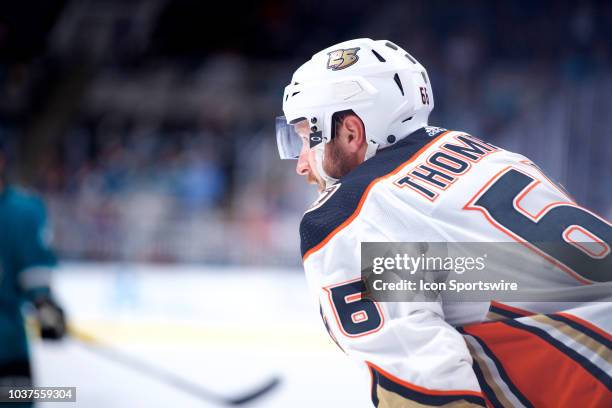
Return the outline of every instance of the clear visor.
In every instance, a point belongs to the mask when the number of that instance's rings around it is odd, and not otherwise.
[[[308,125],[306,118],[293,124],[287,123],[285,116],[278,116],[275,121],[277,146],[281,159],[298,159],[304,144],[304,140],[308,140],[308,134],[309,132]]]

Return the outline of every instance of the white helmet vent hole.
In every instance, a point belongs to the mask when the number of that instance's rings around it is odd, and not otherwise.
[[[426,85],[428,82],[427,77],[424,71],[421,71],[421,74]]]
[[[413,116],[411,116],[407,118],[402,121],[402,123],[404,123],[413,119]]]

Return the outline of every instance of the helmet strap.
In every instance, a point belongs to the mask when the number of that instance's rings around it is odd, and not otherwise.
[[[327,174],[323,168],[323,162],[325,154],[324,151],[324,144],[320,144],[322,145],[317,146],[315,150],[316,164],[317,170],[319,174],[325,183],[325,188],[331,187],[333,185],[339,180],[332,177]]]

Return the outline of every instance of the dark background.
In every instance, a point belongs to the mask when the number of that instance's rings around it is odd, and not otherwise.
[[[294,174],[293,163],[278,161],[272,126],[275,115],[281,113],[281,94],[293,71],[315,52],[339,41],[360,37],[391,40],[409,51],[429,70],[436,104],[429,123],[471,133],[506,148],[525,154],[573,193],[578,202],[609,217],[612,212],[612,3],[604,1],[507,1],[310,1],[210,2],[189,0],[75,1],[5,1],[0,7],[0,139],[10,155],[12,178],[42,193],[49,203],[58,251],[65,257],[82,259],[261,264],[298,264],[297,228],[301,213],[314,194]]]

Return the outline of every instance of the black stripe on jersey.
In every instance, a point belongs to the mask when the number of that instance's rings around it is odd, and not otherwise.
[[[393,145],[380,151],[373,157],[364,162],[339,180],[340,187],[324,204],[314,210],[305,213],[300,225],[301,250],[302,258],[311,249],[320,243],[355,212],[364,193],[372,181],[390,173],[409,159],[428,143],[433,141],[440,133],[434,135],[435,137],[429,136],[425,128],[421,128]]]
[[[525,316],[504,308],[491,304],[489,308],[489,311],[505,317],[513,319],[523,317]]]
[[[372,366],[368,365],[372,380],[371,395],[371,399],[374,406],[374,407],[378,407],[379,401],[377,392],[378,380],[378,376],[377,374]]]
[[[520,401],[527,407],[533,407],[533,405],[511,380],[501,362],[497,358],[493,352],[481,338],[471,333],[466,333],[462,327],[458,327],[457,331],[465,336],[470,336],[480,344],[480,346],[484,352],[491,360],[497,369],[500,378],[505,382],[509,389],[519,401]],[[500,324],[497,322],[492,322],[490,323],[482,323],[485,324]]]
[[[420,404],[430,406],[440,406],[460,401],[465,401],[485,407],[486,405],[484,398],[473,395],[465,394],[442,395],[434,394],[429,394],[411,389],[400,384],[388,378],[384,374],[379,372],[376,368],[370,365],[370,369],[372,374],[373,380],[372,399],[374,406],[378,406],[378,398],[375,385],[379,385],[386,390],[397,394],[410,401],[414,401]]]
[[[600,368],[585,357],[556,339],[545,331],[539,328],[523,324],[515,320],[499,322],[515,328],[529,332],[532,334],[537,336],[557,349],[579,364],[595,378],[610,390],[612,391],[612,378]]]
[[[488,400],[494,408],[505,408],[501,402],[498,399],[496,395],[485,379],[481,369],[475,359],[473,359],[473,369],[478,381],[482,391],[486,396]]]
[[[591,338],[599,342],[603,345],[609,348],[612,348],[612,342],[600,334],[594,331],[588,327],[577,322],[573,320],[560,315],[554,314],[547,314],[548,317],[554,320],[564,323]]]

